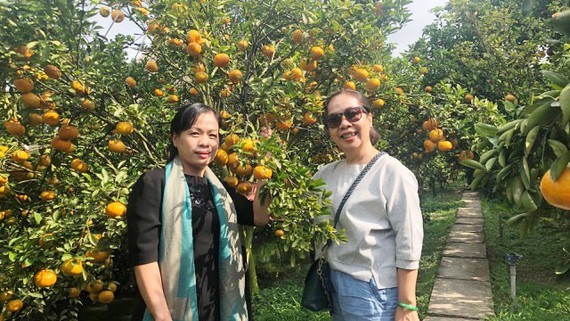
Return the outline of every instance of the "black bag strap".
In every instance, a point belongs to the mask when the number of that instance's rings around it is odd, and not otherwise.
[[[380,152],[372,158],[366,166],[360,173],[355,180],[351,185],[345,194],[338,207],[335,215],[334,222],[334,227],[335,229],[340,216],[340,214],[346,202],[351,195],[354,190],[363,178],[364,176],[381,156],[385,154],[385,152]],[[333,241],[329,238],[327,242],[323,248],[323,252],[331,243]]]

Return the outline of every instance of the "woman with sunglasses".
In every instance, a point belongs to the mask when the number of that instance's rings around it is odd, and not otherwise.
[[[417,180],[411,171],[394,158],[386,154],[382,154],[358,184],[342,209],[337,224],[337,230],[343,230],[348,241],[337,244],[332,243],[327,250],[326,256],[331,268],[333,308],[333,321],[419,321],[415,291],[423,238],[422,216],[419,201]],[[351,90],[342,90],[329,97],[325,105],[324,122],[333,141],[344,153],[344,159],[325,165],[314,175],[314,179],[323,179],[328,190],[332,191],[332,214],[336,210],[349,187],[367,164],[381,152],[374,147],[379,137],[373,126],[373,119],[367,98],[359,92]]]

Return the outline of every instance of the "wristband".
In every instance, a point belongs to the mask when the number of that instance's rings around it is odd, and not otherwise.
[[[400,302],[399,301],[398,306],[399,306],[405,309],[412,311],[418,311],[418,307],[404,303]]]

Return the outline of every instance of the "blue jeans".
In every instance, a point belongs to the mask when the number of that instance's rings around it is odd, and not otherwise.
[[[332,295],[334,304],[333,317],[333,321],[394,321],[395,312],[398,305],[398,291],[397,287],[392,288],[378,289],[373,278],[368,282],[358,280],[345,273],[331,269],[331,281],[334,287]]]

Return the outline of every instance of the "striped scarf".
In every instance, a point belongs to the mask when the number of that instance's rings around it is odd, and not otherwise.
[[[165,170],[165,185],[162,208],[163,208],[162,227],[159,251],[159,265],[165,296],[173,321],[199,321],[197,307],[197,298],[192,225],[192,209],[190,195],[180,159],[176,157],[173,161],[167,164]],[[248,320],[245,298],[245,270],[242,259],[240,235],[236,212],[230,196],[220,181],[210,169],[206,168],[205,176],[211,186],[211,190],[220,224],[219,251],[220,303],[221,321],[244,321]],[[148,309],[144,313],[143,321],[154,321]]]

